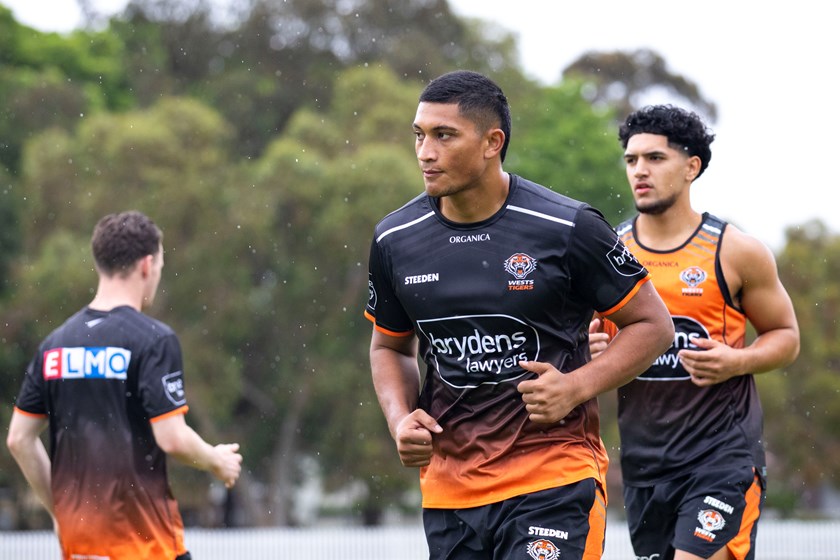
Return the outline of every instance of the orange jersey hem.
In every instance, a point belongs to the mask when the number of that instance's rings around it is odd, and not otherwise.
[[[548,447],[543,454],[531,452],[510,457],[493,469],[478,467],[459,474],[455,465],[447,465],[445,460],[434,456],[431,464],[420,471],[420,482],[422,497],[422,507],[433,509],[456,509],[482,506],[502,501],[517,496],[571,484],[590,478],[594,479],[602,488],[606,488],[606,474],[609,462],[605,449],[593,450],[583,445],[559,450],[557,445]]]
[[[150,422],[153,423],[181,414],[186,414],[189,408],[187,405],[185,405],[178,408],[163,414],[150,418]]]
[[[380,332],[389,336],[398,337],[406,337],[411,336],[415,333],[413,330],[400,332],[388,330],[378,325],[374,316],[370,314],[366,309],[363,316],[373,323],[375,329]]]
[[[19,408],[16,406],[14,406],[13,411],[27,417],[40,419],[44,419],[49,416],[46,414],[40,413],[36,413],[28,412]]]
[[[647,275],[637,283],[629,293],[618,303],[612,307],[604,311],[600,312],[603,315],[608,315],[614,313],[620,309],[629,302],[630,299],[632,299],[640,289],[643,284],[647,282],[651,279],[650,275]]]

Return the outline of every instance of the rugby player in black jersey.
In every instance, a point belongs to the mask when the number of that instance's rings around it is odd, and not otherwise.
[[[192,467],[210,472],[231,488],[240,474],[242,458],[236,444],[209,445],[184,421],[187,408],[180,344],[172,329],[140,311],[153,301],[161,276],[164,258],[161,231],[147,216],[135,211],[107,215],[98,222],[92,235],[92,249],[99,281],[93,301],[45,338],[28,367],[11,421],[6,443],[38,498],[54,518],[64,559],[131,560],[185,560],[191,557],[184,544],[182,519],[167,481],[166,454]],[[50,450],[49,454],[38,435],[49,427]]]
[[[370,353],[374,386],[403,465],[419,468],[426,535],[431,559],[477,560],[531,558],[595,559],[602,555],[605,523],[607,455],[599,436],[597,395],[632,379],[672,343],[673,325],[644,268],[626,250],[599,211],[501,169],[510,138],[511,119],[506,97],[497,85],[481,74],[459,70],[432,80],[422,92],[414,121],[415,147],[426,191],[376,225],[370,253],[370,295],[365,314],[374,324]],[[595,309],[624,327],[597,364],[589,363],[588,325]],[[427,367],[421,381],[418,354]]]

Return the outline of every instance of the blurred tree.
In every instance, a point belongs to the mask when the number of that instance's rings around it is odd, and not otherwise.
[[[757,376],[764,407],[769,472],[768,505],[781,511],[786,515],[801,514],[812,516],[819,514],[825,489],[840,487],[837,466],[840,462],[840,410],[836,405],[840,392],[840,329],[838,322],[840,308],[840,235],[831,232],[820,221],[813,221],[786,230],[786,244],[778,258],[779,273],[792,298],[800,327],[802,343],[799,358],[782,372]]]
[[[284,129],[290,117],[302,106],[322,111],[331,101],[334,76],[342,70],[360,64],[389,66],[404,78],[430,78],[450,69],[462,66],[521,77],[515,57],[515,46],[512,35],[498,31],[484,33],[484,27],[476,24],[467,25],[452,14],[446,0],[327,0],[253,0],[244,3],[201,0],[131,0],[123,14],[111,20],[112,29],[126,43],[128,75],[134,92],[142,104],[154,103],[157,94],[194,95],[216,108],[236,127],[236,151],[247,157],[258,157],[267,144]]]
[[[361,486],[357,507],[374,523],[388,507],[416,506],[416,470],[401,468],[370,383],[368,357],[370,326],[362,317],[369,241],[375,222],[423,190],[412,148],[411,122],[424,80],[460,66],[489,73],[508,91],[514,118],[512,142],[506,169],[593,204],[613,222],[623,218],[629,206],[613,119],[623,103],[640,103],[651,89],[676,81],[679,96],[701,96],[668,72],[655,54],[618,56],[607,81],[592,82],[604,70],[543,88],[521,76],[512,35],[482,21],[457,21],[444,1],[254,0],[248,3],[162,0],[134,0],[106,31],[59,36],[23,28],[0,6],[0,160],[10,171],[0,170],[0,369],[0,398],[12,402],[24,367],[40,338],[91,297],[94,279],[87,243],[93,223],[104,213],[135,207],[148,213],[163,227],[168,264],[153,313],[177,329],[184,345],[192,421],[210,438],[241,441],[247,466],[234,496],[247,524],[296,524],[295,493],[315,465],[327,491]],[[795,504],[803,488],[833,481],[837,417],[826,400],[836,393],[836,324],[835,239],[814,225],[792,231],[779,267],[798,310],[804,334],[816,323],[823,332],[783,374],[761,376],[772,473],[784,473],[785,481],[771,481],[771,501]],[[206,479],[173,465],[174,487],[191,522],[219,524]],[[26,487],[6,452],[0,452],[0,483]],[[604,397],[604,441],[615,450],[614,398]],[[828,442],[825,462],[813,460],[811,432]],[[623,71],[635,76],[622,96],[613,95]],[[0,408],[0,422],[8,422],[8,410]]]
[[[193,421],[212,439],[233,437],[227,421],[238,399],[241,370],[237,354],[247,336],[250,271],[236,264],[248,251],[247,226],[241,229],[227,219],[232,206],[238,204],[240,184],[227,150],[233,131],[218,114],[194,101],[183,99],[164,99],[148,111],[97,115],[85,119],[73,134],[51,128],[30,140],[24,150],[21,185],[27,196],[20,201],[25,251],[12,270],[13,297],[4,311],[3,337],[15,349],[3,361],[24,358],[12,371],[21,371],[42,337],[92,297],[95,281],[88,242],[94,224],[103,214],[134,208],[148,213],[163,228],[166,257],[165,277],[152,314],[171,324],[182,337]],[[183,502],[188,509],[195,499],[206,506],[206,478],[191,474],[181,482],[188,490]],[[11,401],[22,378],[15,374],[12,392],[4,395]]]
[[[544,88],[535,93],[520,107],[512,109],[514,124],[506,168],[561,193],[586,202],[602,211],[611,223],[617,223],[633,209],[632,198],[628,193],[621,160],[622,152],[616,137],[615,125],[610,112],[596,109],[581,95],[581,83],[570,79],[558,86]]]
[[[660,55],[649,49],[638,49],[630,52],[620,51],[602,52],[594,51],[586,52],[564,69],[563,79],[583,79],[588,87],[584,89],[585,95],[595,107],[609,107],[614,109],[616,117],[621,120],[634,110],[649,103],[651,98],[658,91],[664,90],[671,98],[676,97],[714,123],[717,117],[717,107],[713,102],[705,98],[697,85],[691,80],[668,69],[666,62]]]
[[[26,139],[48,127],[72,128],[83,115],[106,109],[124,108],[128,101],[124,87],[124,75],[120,59],[122,55],[121,44],[114,35],[107,32],[75,32],[65,37],[55,33],[43,33],[17,23],[8,8],[0,5],[0,164],[14,175],[18,171],[21,146]]]
[[[366,260],[374,222],[422,189],[411,147],[410,123],[419,87],[402,84],[393,73],[384,69],[362,68],[342,72],[336,79],[334,103],[323,112],[298,111],[283,134],[254,165],[251,195],[239,210],[259,217],[265,228],[253,259],[262,279],[251,318],[253,335],[248,353],[244,355],[244,401],[237,422],[254,435],[252,450],[268,485],[266,514],[255,521],[259,524],[292,524],[298,521],[290,514],[293,490],[307,474],[300,471],[299,457],[306,455],[317,458],[328,491],[360,481],[380,494],[377,506],[381,509],[393,502],[394,494],[416,482],[416,474],[399,467],[370,382],[367,351],[371,329],[362,316],[367,286]],[[384,471],[395,473],[394,491],[386,492],[370,480]]]

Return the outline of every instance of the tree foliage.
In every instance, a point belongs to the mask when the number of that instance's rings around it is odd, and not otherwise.
[[[522,78],[512,35],[481,22],[456,20],[443,0],[377,1],[255,0],[219,14],[219,1],[134,0],[102,30],[46,35],[20,25],[0,6],[0,231],[0,396],[12,403],[25,366],[43,336],[91,298],[96,281],[88,244],[93,223],[106,213],[135,208],[148,213],[163,228],[166,265],[158,299],[150,313],[175,327],[183,344],[191,423],[210,441],[240,441],[246,469],[229,502],[240,524],[287,525],[305,522],[294,509],[298,488],[315,480],[328,492],[353,489],[350,507],[372,524],[389,508],[417,507],[417,472],[400,465],[370,382],[368,351],[371,327],[363,317],[370,238],[376,221],[423,190],[412,145],[411,121],[425,80],[459,66],[490,73],[508,93],[514,117],[512,143],[504,168],[598,207],[615,223],[630,209],[615,130],[616,98],[606,97],[608,107],[592,102],[590,77],[568,78],[545,88]],[[829,445],[823,462],[808,457],[809,433],[831,438],[837,419],[825,401],[836,392],[836,270],[837,240],[816,225],[793,231],[779,263],[805,332],[822,329],[794,366],[779,375],[762,375],[769,445],[776,469],[794,483],[779,482],[772,500],[781,504],[804,485],[835,484],[830,466],[840,453]],[[225,523],[208,477],[173,465],[174,487],[188,522],[210,525]],[[656,54],[643,61],[625,53],[640,73],[652,59],[655,79],[631,81],[637,91],[673,80]],[[0,450],[0,484],[24,493],[26,486],[7,452]],[[605,440],[616,444],[613,403],[605,396]],[[9,407],[0,408],[0,423],[8,423]],[[618,63],[612,81],[623,80]]]
[[[657,53],[648,49],[639,49],[631,52],[621,51],[602,52],[596,51],[586,52],[564,69],[563,74],[564,79],[578,78],[584,80],[588,86],[586,91],[588,99],[596,106],[615,107],[617,118],[622,119],[634,110],[647,103],[650,96],[659,91],[664,91],[669,98],[675,98],[694,108],[713,122],[717,119],[717,109],[715,104],[704,97],[696,83],[686,77],[672,72],[667,66],[665,59]]]
[[[581,83],[570,80],[558,86],[545,88],[533,94],[516,113],[507,167],[558,192],[589,203],[603,212],[614,225],[626,217],[633,207],[624,175],[621,158],[622,153],[610,112],[596,111],[581,95]]]
[[[787,243],[778,258],[780,277],[792,297],[801,331],[801,346],[799,358],[781,372],[758,376],[765,410],[770,485],[767,501],[789,515],[802,512],[812,515],[820,509],[824,488],[837,488],[840,483],[836,466],[840,461],[840,439],[838,435],[840,412],[836,404],[840,393],[840,330],[838,323],[840,307],[840,235],[831,232],[820,222],[814,221],[786,230]]]

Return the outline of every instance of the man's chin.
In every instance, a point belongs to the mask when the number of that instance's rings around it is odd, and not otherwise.
[[[652,216],[660,215],[666,212],[672,205],[667,203],[653,203],[655,204],[640,205],[636,204],[636,209],[638,213],[648,215],[654,215]]]

